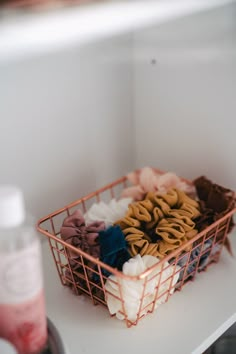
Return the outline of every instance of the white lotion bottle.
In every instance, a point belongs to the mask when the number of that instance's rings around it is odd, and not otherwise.
[[[0,185],[0,337],[5,339],[13,344],[19,354],[38,354],[46,347],[47,339],[47,327],[45,307],[43,285],[41,257],[41,247],[39,238],[33,225],[27,224],[25,213],[24,200],[22,192],[20,189],[14,186]]]

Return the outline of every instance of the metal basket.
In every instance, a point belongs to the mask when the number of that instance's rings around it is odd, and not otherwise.
[[[123,188],[127,187],[128,183],[127,177],[123,177],[82,198],[77,200],[54,212],[40,219],[37,224],[38,231],[47,237],[55,263],[62,285],[71,287],[77,295],[84,294],[88,296],[94,304],[104,304],[107,308],[107,297],[112,296],[120,302],[120,314],[128,327],[136,325],[145,313],[152,313],[158,303],[168,301],[169,297],[176,291],[180,291],[189,280],[193,281],[199,272],[207,269],[209,265],[218,261],[229,230],[230,222],[236,209],[235,207],[223,217],[210,225],[197,235],[138,276],[128,276],[86,253],[80,249],[73,246],[62,240],[60,236],[60,229],[64,219],[79,208],[84,214],[94,202],[98,202],[102,200],[107,202],[112,198],[119,198]],[[143,289],[139,301],[139,306],[136,318],[131,320],[127,316],[121,281],[122,279],[132,282],[142,282]],[[105,286],[108,277],[106,276],[107,272],[115,276],[114,284],[118,290],[118,295],[108,292]],[[157,280],[154,295],[149,302],[146,290],[154,276]],[[75,271],[70,264],[70,252],[72,251],[78,255],[77,261],[72,260],[78,264],[79,271]],[[203,268],[201,262],[202,257],[207,254],[209,261]],[[162,276],[168,267],[172,267],[171,275],[167,278]],[[198,256],[191,261],[191,254],[198,247]],[[186,261],[182,267],[176,266],[184,256]],[[204,244],[211,239],[211,244],[210,248],[205,249]],[[182,275],[177,283],[173,281],[178,273]],[[165,292],[159,290],[165,285]],[[193,263],[194,263],[193,271],[189,272]],[[217,252],[213,251],[217,248]]]

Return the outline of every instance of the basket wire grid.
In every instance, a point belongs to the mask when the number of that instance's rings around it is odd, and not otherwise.
[[[181,291],[183,287],[189,280],[193,281],[197,273],[201,271],[205,271],[210,264],[218,262],[219,258],[229,230],[230,222],[236,209],[234,208],[223,217],[213,223],[177,249],[173,251],[155,264],[137,276],[129,276],[118,270],[106,264],[83,251],[62,240],[60,234],[60,228],[64,219],[79,208],[84,214],[92,203],[120,197],[120,191],[128,185],[127,177],[122,177],[114,182],[82,198],[77,200],[58,210],[40,219],[37,224],[37,228],[39,232],[45,235],[48,239],[52,254],[62,285],[71,287],[76,295],[85,294],[91,299],[94,305],[99,304],[107,305],[107,297],[110,296],[120,302],[120,313],[128,327],[135,326],[145,313],[152,313],[156,307],[158,302],[166,302],[175,291]],[[130,320],[127,315],[121,279],[128,281],[132,286],[132,282],[141,282],[143,288],[141,293],[136,319]],[[107,273],[116,276],[108,279],[118,288],[118,296],[110,292],[106,289],[105,284],[108,278]],[[155,291],[151,301],[148,300],[148,286],[155,277],[156,282]],[[208,263],[202,268],[200,264],[201,260],[205,254],[209,257]],[[198,248],[198,256],[191,260],[191,253]],[[207,240],[211,240],[211,246],[206,249],[204,246]],[[166,278],[163,274],[171,267],[170,275]],[[185,256],[185,261],[183,266],[176,265],[184,258]],[[180,280],[173,282],[177,275]],[[166,291],[159,291],[162,287]],[[71,253],[73,253],[73,260],[71,258]],[[189,272],[193,264],[193,270]],[[217,245],[217,252],[214,251]],[[74,257],[75,253],[78,257]]]

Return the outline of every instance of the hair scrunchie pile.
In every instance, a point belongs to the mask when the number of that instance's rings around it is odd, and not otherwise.
[[[124,218],[123,218],[114,223],[120,226],[128,243],[131,256],[139,254],[142,256],[146,254],[162,258],[196,235],[198,231],[195,228],[195,224],[194,220],[200,215],[200,208],[198,202],[187,196],[184,192],[177,189],[172,189],[164,194],[156,194],[151,192],[147,193],[146,198],[141,201],[135,202],[129,205],[128,210]]]

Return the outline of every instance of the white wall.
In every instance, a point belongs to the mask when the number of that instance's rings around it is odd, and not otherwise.
[[[236,116],[236,13],[235,4],[227,7],[207,13],[184,18],[165,25],[140,32],[135,35],[135,57],[136,61],[134,78],[136,131],[136,166],[153,165],[165,170],[175,171],[179,174],[191,178],[204,174],[218,182],[236,189]]]
[[[79,49],[73,48],[67,52],[10,63],[0,67],[0,117],[1,121],[0,138],[0,183],[14,183],[22,187],[25,194],[27,206],[31,213],[38,218],[45,215],[123,175],[132,167],[133,157],[133,131],[131,115],[132,105],[131,97],[132,79],[130,38],[122,37],[103,42]]]
[[[235,137],[236,125],[236,79],[235,10],[233,6],[228,9],[215,11],[208,14],[193,16],[134,34],[134,43],[130,35],[71,50],[0,66],[0,117],[1,121],[0,138],[0,182],[15,183],[23,188],[28,208],[34,216],[38,218],[103,185],[137,167],[152,165],[191,178],[204,173],[219,182],[236,189],[236,167],[235,162],[236,141]]]

